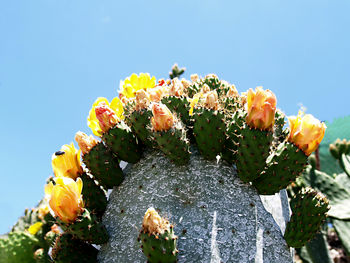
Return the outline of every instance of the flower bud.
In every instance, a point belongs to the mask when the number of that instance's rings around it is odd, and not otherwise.
[[[174,122],[174,117],[166,105],[155,103],[154,103],[152,107],[152,110],[153,116],[151,120],[152,125],[154,130],[157,131],[166,131],[170,129],[173,126]]]
[[[217,94],[216,90],[212,90],[214,91],[209,91],[209,92],[205,94],[205,107],[209,109],[216,110],[218,110],[219,106],[218,98],[218,94]]]
[[[98,119],[100,128],[101,128],[102,133],[108,132],[110,128],[114,127],[120,120],[113,110],[104,102],[100,102],[95,108],[96,119],[97,118]]]
[[[144,216],[142,227],[143,227],[143,230],[150,234],[156,235],[161,234],[163,234],[166,229],[169,229],[170,225],[169,221],[168,221],[160,216],[156,210],[152,207],[148,208]]]
[[[88,135],[80,131],[76,133],[75,138],[76,142],[77,142],[79,147],[81,150],[83,155],[89,153],[92,148],[96,145],[98,144],[98,142],[92,135],[88,136]]]
[[[116,97],[109,103],[107,99],[102,97],[99,97],[94,103],[89,113],[89,115],[87,121],[88,125],[96,136],[102,136],[105,131],[111,124],[107,124],[110,122],[112,123],[116,121],[124,118],[123,112],[124,114],[123,104],[121,100],[117,97]],[[99,117],[100,119],[97,118],[96,113],[96,107],[100,107],[100,113],[99,111],[100,116]],[[103,109],[101,111],[101,108],[103,108],[103,105],[107,105],[109,109],[107,110]],[[116,114],[112,114],[109,110],[111,110]],[[102,128],[100,125],[100,121],[102,121]]]

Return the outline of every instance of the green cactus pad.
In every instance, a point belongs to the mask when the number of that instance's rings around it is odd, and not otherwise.
[[[121,121],[102,136],[102,139],[111,150],[111,151],[117,155],[119,159],[123,160],[130,163],[135,163],[139,161],[141,157],[140,145],[129,127],[122,121]]]
[[[329,209],[329,203],[326,197],[322,194],[317,192],[311,188],[308,187],[301,190],[298,194],[294,196],[290,203],[292,211],[292,215],[290,220],[287,224],[286,230],[284,236],[287,243],[290,247],[294,247],[298,248],[304,246],[307,242],[311,240],[319,230],[321,225],[326,218],[326,214]]]
[[[133,111],[130,115],[130,122],[135,133],[140,140],[146,145],[150,147],[152,147],[156,145],[154,141],[151,137],[151,133],[149,128],[151,124],[150,124],[152,116],[152,112],[149,108],[145,108],[138,111],[137,110]]]
[[[279,145],[277,149],[268,157],[266,169],[263,171],[257,179],[253,181],[253,185],[257,188],[259,194],[265,194],[269,195],[273,194],[286,187],[298,177],[304,169],[307,164],[308,157],[298,147],[291,143],[285,141]]]
[[[239,144],[238,148],[237,163],[236,162],[238,174],[240,178],[243,182],[249,182],[255,180],[264,169],[266,165],[266,158],[268,157],[273,137],[272,131],[264,131],[252,128],[251,129],[248,125],[240,130],[240,135],[238,143]]]
[[[190,157],[189,146],[189,142],[186,137],[185,129],[181,126],[182,124],[178,121],[177,126],[173,126],[170,130],[166,131],[162,131],[154,132],[154,136],[157,142],[159,147],[174,163],[179,164],[184,164],[188,163]]]
[[[222,158],[230,164],[235,163],[237,156],[238,144],[239,140],[240,130],[242,129],[245,115],[242,111],[236,111],[233,115],[231,123],[230,121],[226,132],[226,139],[223,147],[222,154]]]
[[[215,159],[218,154],[222,151],[225,140],[225,132],[226,128],[224,120],[224,115],[221,111],[216,111],[204,108],[200,108],[195,110],[193,117],[194,117],[194,125],[193,130],[196,142],[201,155],[207,159],[211,160]]]
[[[92,214],[85,208],[83,212],[73,223],[66,223],[62,222],[59,218],[56,219],[59,226],[66,232],[72,234],[76,238],[86,241],[92,244],[105,244],[108,240],[108,235],[105,228],[102,224],[98,222],[96,216]]]
[[[85,173],[84,173],[79,177],[82,179],[83,185],[82,193],[85,207],[89,209],[89,211],[90,211],[100,217],[102,216],[106,208],[107,204],[107,199],[105,191],[97,183],[91,176]]]
[[[93,246],[82,241],[83,240],[76,239],[70,234],[64,233],[58,236],[52,249],[52,257],[55,263],[75,263],[79,262],[84,263],[97,263],[97,258],[98,250]]]
[[[174,235],[173,226],[170,226],[170,230],[165,230],[163,234],[160,234],[156,236],[148,233],[142,230],[141,231],[139,236],[139,240],[143,243],[141,247],[143,252],[147,258],[147,262],[152,263],[173,263],[177,262],[177,255],[178,253],[176,247],[177,236]]]
[[[167,106],[172,112],[176,112],[177,116],[180,117],[181,121],[186,124],[188,124],[190,119],[189,113],[190,107],[187,97],[181,97],[171,96],[167,96],[162,99],[161,102]]]
[[[0,262],[9,263],[35,263],[34,254],[35,250],[39,247],[39,240],[34,236],[25,231],[14,231],[0,238]]]
[[[114,157],[111,151],[101,142],[92,148],[90,152],[83,155],[83,161],[94,177],[99,183],[107,189],[120,185],[124,178],[123,172],[119,166],[118,160]]]

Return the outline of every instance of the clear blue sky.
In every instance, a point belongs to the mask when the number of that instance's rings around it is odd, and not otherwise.
[[[350,85],[350,2],[346,0],[311,0],[279,1],[275,0],[215,1],[202,0],[164,1],[72,1],[40,0],[34,1],[0,1],[0,83],[1,99],[0,110],[2,119],[0,133],[2,139],[0,155],[0,234],[7,232],[26,207],[32,207],[42,198],[44,182],[51,173],[51,155],[63,145],[72,141],[77,130],[91,133],[86,124],[86,117],[93,101],[101,95],[110,99],[117,95],[119,81],[134,72],[149,72],[159,78],[166,77],[174,61],[187,68],[186,78],[192,73],[203,75],[214,72],[222,78],[234,83],[240,92],[262,85],[276,93],[279,107],[289,115],[296,114],[301,103],[321,121],[349,115]]]

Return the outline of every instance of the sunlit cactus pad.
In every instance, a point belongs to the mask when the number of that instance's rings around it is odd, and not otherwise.
[[[146,262],[146,258],[140,248],[140,244],[137,240],[144,213],[150,207],[157,209],[161,215],[167,217],[174,226],[174,231],[178,238],[178,262],[265,262],[292,262],[290,251],[283,237],[285,223],[289,218],[289,208],[285,190],[281,191],[281,197],[277,194],[273,196],[263,197],[268,206],[275,208],[274,214],[275,218],[265,209],[259,196],[254,188],[241,182],[233,168],[220,162],[204,160],[198,153],[193,147],[189,164],[185,166],[178,166],[168,160],[162,152],[155,150],[144,153],[144,157],[136,164],[125,167],[126,178],[123,183],[111,193],[109,203],[103,219],[105,225],[110,236],[109,242],[101,247],[99,255],[99,262],[130,262],[137,263]]]

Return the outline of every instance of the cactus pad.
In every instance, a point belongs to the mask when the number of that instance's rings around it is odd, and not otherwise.
[[[279,145],[277,149],[270,155],[267,161],[267,167],[256,180],[253,181],[254,186],[255,186],[260,194],[273,194],[286,187],[297,178],[304,169],[307,163],[307,157],[304,152],[297,147],[293,144],[286,141]]]
[[[293,198],[290,203],[292,211],[292,215],[290,220],[287,224],[286,230],[284,236],[287,243],[290,247],[294,247],[298,248],[304,245],[313,238],[315,234],[319,231],[321,225],[326,218],[326,214],[330,207],[328,205],[328,199],[322,194],[317,192],[311,188],[304,188],[297,194]]]
[[[93,263],[97,262],[97,256],[98,250],[94,247],[78,239],[74,238],[71,234],[64,233],[57,237],[52,249],[52,257],[55,263],[74,263],[78,262],[85,263]]]
[[[255,180],[259,175],[263,171],[266,164],[266,158],[268,157],[273,136],[272,131],[263,131],[252,128],[246,126],[240,130],[240,136],[238,142],[239,146],[237,147],[239,152],[237,156],[237,170],[239,176],[243,182],[249,182]]]
[[[122,121],[119,123],[102,136],[102,139],[111,150],[111,151],[117,155],[119,159],[123,160],[130,163],[135,163],[139,161],[141,157],[140,145],[138,143],[136,137],[132,132],[130,128]]]
[[[83,155],[83,161],[95,178],[100,184],[108,189],[119,185],[123,180],[124,176],[122,171],[117,160],[113,155],[111,151],[101,142],[92,148],[90,152]]]
[[[222,151],[225,138],[225,132],[226,128],[224,120],[224,115],[220,111],[216,111],[204,108],[198,108],[193,115],[194,119],[194,125],[193,130],[195,138],[198,148],[203,156],[207,159],[211,160],[215,159],[218,154]]]
[[[59,218],[56,219],[59,226],[66,232],[72,234],[76,238],[86,241],[93,244],[102,244],[108,242],[108,235],[105,228],[102,224],[98,222],[96,216],[92,214],[86,209],[84,209],[84,212],[77,218],[75,222],[71,223],[66,223],[62,222]]]

